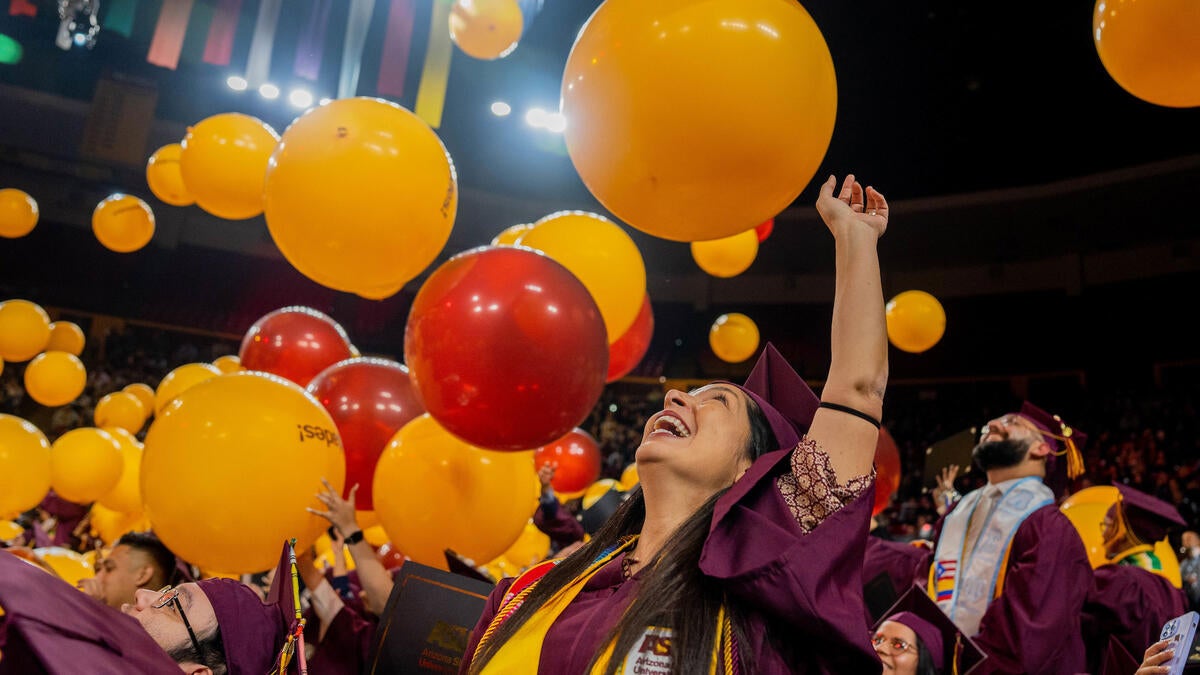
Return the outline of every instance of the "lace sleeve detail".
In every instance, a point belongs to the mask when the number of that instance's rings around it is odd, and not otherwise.
[[[793,452],[790,460],[791,472],[777,477],[777,485],[789,509],[805,533],[811,532],[826,518],[852,501],[871,485],[875,475],[874,468],[870,473],[853,478],[843,485],[838,484],[829,456],[814,440],[803,438]]]

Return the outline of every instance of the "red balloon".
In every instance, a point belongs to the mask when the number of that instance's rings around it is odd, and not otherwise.
[[[647,294],[641,309],[629,329],[617,340],[609,346],[609,363],[606,381],[610,383],[620,379],[630,372],[643,358],[650,344],[654,328],[654,320],[649,296]]]
[[[773,231],[774,223],[774,219],[772,218],[762,223],[755,228],[757,236],[758,242],[762,243],[770,236]]]
[[[538,448],[534,454],[534,462],[537,469],[547,464],[557,464],[551,485],[557,493],[572,493],[586,489],[599,479],[601,471],[601,457],[597,441],[584,430],[577,427],[552,443]]]
[[[289,306],[269,312],[254,323],[243,338],[238,355],[243,368],[275,374],[305,387],[321,371],[338,362],[352,357],[350,341],[344,329],[328,316],[314,309],[300,306]]]
[[[414,298],[405,332],[405,353],[410,372],[429,414],[452,434],[478,447],[500,450],[529,450],[559,439],[586,418],[603,390],[608,364],[607,333],[598,308],[586,287],[564,266],[535,250],[505,246],[485,246],[455,255],[431,274]]]
[[[901,480],[901,466],[898,448],[894,440],[886,428],[881,428],[877,442],[875,460],[876,475],[875,496],[872,515],[876,515],[888,507],[892,496],[898,488]]]
[[[379,558],[386,570],[393,571],[402,567],[407,558],[389,542],[381,545],[377,552]]]
[[[307,390],[316,397],[331,415],[341,436],[346,458],[345,498],[355,483],[360,486],[356,494],[356,509],[373,510],[373,482],[375,467],[380,455],[397,431],[411,420],[425,413],[407,368],[398,362],[379,358],[358,357],[339,362],[323,370],[309,383]]]

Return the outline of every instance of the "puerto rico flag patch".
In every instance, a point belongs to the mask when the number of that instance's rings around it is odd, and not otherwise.
[[[953,596],[954,591],[957,562],[953,560],[942,560],[935,563],[934,576],[935,591],[936,593],[935,600],[938,602],[949,601]]]

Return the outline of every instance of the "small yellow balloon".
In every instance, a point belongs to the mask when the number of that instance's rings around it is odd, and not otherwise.
[[[586,287],[598,306],[605,323],[609,345],[620,338],[633,323],[642,307],[646,290],[646,272],[643,258],[633,239],[617,224],[597,214],[580,211],[559,211],[538,220],[532,228],[518,239],[517,244],[539,250],[571,271]]]
[[[237,355],[224,355],[214,360],[212,365],[216,367],[222,374],[229,374],[238,372],[242,370],[240,359]]]
[[[327,567],[332,568],[335,563],[334,553],[330,544],[326,544],[327,550],[321,552],[316,555],[314,559],[314,566],[319,570],[323,570]],[[356,564],[349,550],[343,544],[343,551],[346,571],[352,571],[356,569]],[[327,540],[329,535],[321,535]]]
[[[757,326],[754,321],[744,314],[738,313],[730,313],[720,316],[711,326],[709,334],[709,343],[715,355],[722,360],[731,363],[743,362],[755,354],[759,346],[760,334]]]
[[[238,113],[222,113],[207,118],[190,127],[181,144],[180,169],[187,190],[201,209],[217,217],[232,220],[249,219],[263,212],[263,191],[268,162],[281,137],[272,128],[257,118]]]
[[[729,237],[713,240],[692,242],[690,246],[693,259],[702,270],[715,277],[730,278],[738,275],[747,270],[756,258],[759,246],[757,232],[752,229]]]
[[[81,427],[69,431],[58,438],[51,446],[51,485],[57,495],[65,500],[79,504],[90,503],[111,491],[119,481],[124,467],[124,459],[119,442],[107,431],[91,427]]]
[[[155,413],[160,416],[167,405],[185,391],[196,384],[221,375],[221,371],[216,367],[207,363],[190,363],[179,366],[167,374],[160,382],[155,392]]]
[[[503,58],[516,48],[523,32],[524,18],[517,0],[456,0],[451,7],[449,19],[449,30],[452,41],[465,53],[477,59],[488,60]]]
[[[148,204],[139,198],[129,195],[116,193],[101,201],[94,210],[92,221],[93,232],[100,243],[107,248],[117,253],[126,253],[139,250],[148,244],[152,238],[155,230],[155,217]]]
[[[19,524],[11,520],[0,520],[0,542],[9,545],[23,536],[25,529]]]
[[[143,510],[140,492],[140,469],[143,451],[142,443],[127,430],[119,427],[108,427],[104,429],[119,443],[122,456],[122,471],[117,484],[107,493],[98,499],[98,503],[112,510],[123,513],[139,513]]]
[[[43,433],[33,424],[19,417],[0,413],[0,518],[10,518],[38,505],[50,489],[51,475],[51,446]]]
[[[584,490],[581,500],[580,508],[585,510],[590,508],[602,497],[613,489],[620,490],[622,489],[619,482],[610,478],[606,478],[597,481]]]
[[[163,202],[173,206],[188,206],[196,202],[184,183],[180,163],[182,148],[179,143],[162,146],[152,154],[147,163],[146,170],[147,183],[152,193]]]
[[[549,554],[551,542],[549,536],[538,529],[531,520],[526,525],[520,536],[501,556],[518,569],[526,569],[546,559]]]
[[[49,351],[38,355],[25,367],[24,382],[27,393],[37,402],[48,407],[58,407],[70,403],[79,397],[86,385],[87,374],[82,361],[73,354],[59,351]]]
[[[76,586],[82,579],[95,577],[93,565],[80,553],[64,547],[43,547],[33,549],[33,553],[53,570],[55,574],[72,586]]]
[[[143,513],[139,512],[131,513],[124,513],[112,510],[99,503],[95,503],[89,513],[89,524],[91,533],[99,538],[106,544],[111,546],[123,535],[129,532],[141,532],[150,530],[150,523]]]
[[[892,344],[903,351],[913,353],[922,353],[938,343],[944,334],[946,325],[946,315],[940,302],[932,295],[923,291],[911,290],[900,293],[887,303],[885,309],[887,334]]]
[[[28,194],[20,190],[12,188],[0,189],[0,237],[11,238],[17,238],[29,234],[37,224],[39,216],[39,210],[36,201]]]
[[[130,433],[135,434],[139,432],[148,418],[148,413],[141,399],[133,393],[122,391],[108,394],[102,397],[97,404],[94,411],[94,423],[96,427],[104,428],[115,427],[122,429]]]
[[[640,480],[636,463],[632,463],[624,469],[621,475],[619,483],[619,489],[626,491],[632,490],[635,486],[639,484]]]
[[[9,362],[20,362],[29,360],[44,350],[50,338],[50,319],[46,312],[37,304],[24,300],[8,300],[0,303],[0,357]]]
[[[50,337],[44,349],[46,351],[63,351],[77,356],[81,355],[85,346],[85,336],[82,330],[77,324],[67,321],[57,321],[50,324]]]
[[[508,227],[489,242],[494,246],[507,245],[515,245],[520,238],[535,226],[531,223],[524,223]]]
[[[364,539],[372,546],[377,548],[388,542],[389,538],[382,525],[375,525],[364,529]]]
[[[133,383],[123,388],[121,391],[132,394],[141,401],[148,416],[152,416],[156,408],[155,403],[155,390],[145,383]]]

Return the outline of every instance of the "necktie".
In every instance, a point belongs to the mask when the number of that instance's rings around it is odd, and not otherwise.
[[[972,515],[967,531],[965,551],[968,553],[972,551],[985,523],[997,504],[1001,495],[1000,489],[994,485],[989,485],[984,488],[983,494]]]

